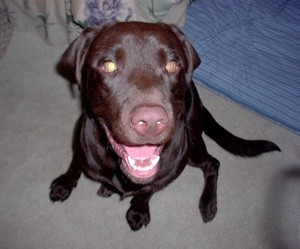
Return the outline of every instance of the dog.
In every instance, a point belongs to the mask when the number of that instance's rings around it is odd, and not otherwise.
[[[108,197],[117,192],[122,198],[133,196],[126,217],[129,227],[135,231],[150,223],[149,201],[153,194],[165,187],[179,176],[187,165],[199,168],[203,171],[205,182],[199,205],[200,212],[204,222],[209,222],[215,217],[217,210],[217,185],[219,161],[209,154],[202,138],[203,132],[226,150],[235,155],[245,157],[252,157],[266,152],[280,151],[279,147],[272,142],[264,140],[245,140],[230,133],[218,124],[209,112],[202,104],[192,78],[193,71],[198,67],[201,61],[195,50],[180,30],[176,26],[160,23],[154,24],[138,22],[119,22],[86,28],[64,53],[59,65],[70,79],[78,84],[82,96],[83,110],[74,133],[73,159],[68,170],[52,182],[50,189],[50,198],[53,202],[66,200],[76,186],[82,173],[101,184],[98,192],[99,196]]]

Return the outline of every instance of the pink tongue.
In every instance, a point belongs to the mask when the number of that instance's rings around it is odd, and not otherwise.
[[[124,146],[124,148],[130,157],[137,159],[148,159],[157,154],[155,153],[158,147],[158,146],[153,145],[153,146],[148,145],[150,146],[144,145],[146,146],[135,146],[131,147],[127,146]]]

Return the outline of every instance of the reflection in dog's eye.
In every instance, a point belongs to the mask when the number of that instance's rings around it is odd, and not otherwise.
[[[117,66],[114,62],[110,61],[108,61],[104,63],[102,67],[103,70],[107,73],[111,73],[116,71],[117,70]]]
[[[176,72],[178,67],[177,66],[176,62],[175,61],[171,61],[167,63],[165,67],[167,71],[167,72],[171,73]]]

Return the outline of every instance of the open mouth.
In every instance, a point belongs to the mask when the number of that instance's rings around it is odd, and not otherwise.
[[[146,183],[152,180],[154,176],[158,170],[158,166],[163,145],[147,145],[127,146],[123,144],[116,141],[111,134],[107,127],[104,125],[105,130],[109,141],[113,149],[118,156],[122,158],[122,163],[121,168],[124,173],[134,182],[139,183]]]

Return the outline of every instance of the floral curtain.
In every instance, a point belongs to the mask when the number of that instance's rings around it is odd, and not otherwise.
[[[36,33],[47,42],[52,45],[71,41],[79,35],[84,27],[94,25],[98,25],[106,22],[119,21],[134,21],[157,22],[163,22],[175,24],[179,26],[183,26],[185,19],[185,12],[190,0],[0,0],[0,11],[5,13],[9,22],[13,23],[18,29],[22,29],[29,30]]]

